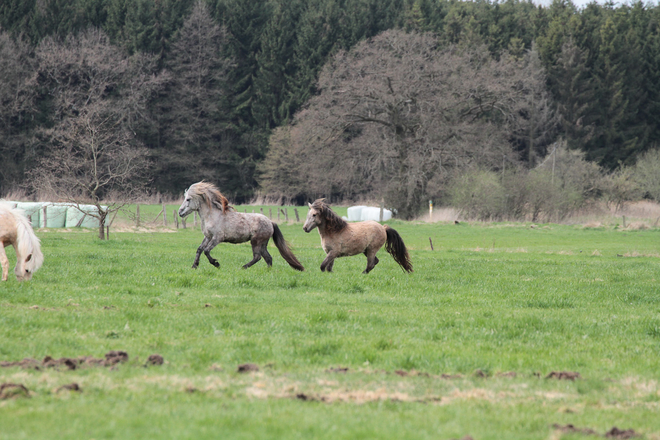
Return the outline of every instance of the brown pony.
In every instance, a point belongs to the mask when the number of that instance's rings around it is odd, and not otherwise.
[[[240,243],[250,241],[253,253],[253,259],[242,267],[248,268],[257,262],[263,257],[269,267],[272,266],[272,258],[267,249],[268,242],[271,237],[282,256],[289,265],[296,270],[303,271],[304,267],[290,250],[278,226],[262,214],[254,214],[240,213],[230,206],[227,200],[214,185],[204,182],[199,182],[190,186],[185,193],[184,201],[179,210],[179,216],[184,217],[195,211],[199,212],[202,223],[202,230],[205,237],[198,249],[192,268],[197,268],[202,251],[213,266],[219,267],[218,261],[210,256],[210,251],[221,242]]]
[[[318,199],[313,204],[309,204],[309,211],[303,229],[307,234],[317,226],[320,234],[322,246],[327,255],[320,267],[321,271],[331,272],[336,258],[356,255],[362,253],[367,257],[367,266],[363,273],[369,273],[379,261],[375,254],[386,243],[386,250],[405,271],[412,272],[413,270],[409,255],[403,241],[398,233],[388,226],[384,226],[374,221],[366,221],[349,224],[330,209],[323,199]]]

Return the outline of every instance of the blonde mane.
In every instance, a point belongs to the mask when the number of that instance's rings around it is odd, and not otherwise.
[[[24,258],[32,253],[32,258],[25,263],[25,268],[34,273],[42,266],[44,258],[40,248],[40,239],[35,235],[31,225],[22,209],[17,208],[13,208],[8,204],[4,202],[0,204],[0,210],[4,210],[10,213],[14,218],[16,222],[17,238],[16,248],[19,255]]]
[[[219,209],[224,213],[229,210],[230,211],[235,210],[229,203],[228,199],[223,195],[215,185],[203,181],[191,185],[187,192],[189,196],[198,198],[204,200],[210,210],[214,206]]]

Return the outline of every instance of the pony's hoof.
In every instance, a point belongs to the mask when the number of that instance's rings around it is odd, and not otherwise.
[[[218,268],[220,267],[220,264],[216,261],[210,263],[215,267]]]
[[[198,265],[196,264],[194,264],[190,267],[193,269],[197,269]]]
[[[248,269],[249,267],[247,264],[245,265],[244,266],[243,264],[242,269]]]

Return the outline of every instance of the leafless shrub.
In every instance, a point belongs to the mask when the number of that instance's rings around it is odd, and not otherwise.
[[[558,146],[540,166],[531,170],[520,167],[507,172],[497,173],[478,169],[461,173],[451,180],[448,186],[449,204],[461,209],[466,217],[482,220],[523,220],[540,221],[560,220],[594,203],[606,187],[607,178],[597,165],[584,160],[583,155]]]
[[[660,201],[660,149],[656,148],[645,153],[638,157],[637,161],[633,169],[633,178],[640,188],[644,195],[655,201]]]
[[[642,189],[634,177],[634,173],[632,168],[623,166],[605,176],[602,185],[604,199],[609,207],[613,207],[616,212],[623,210],[625,203],[639,199],[642,194]]]

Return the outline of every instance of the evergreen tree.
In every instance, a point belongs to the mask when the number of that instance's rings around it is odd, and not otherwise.
[[[167,69],[171,75],[168,89],[158,102],[157,116],[159,121],[159,144],[151,151],[159,172],[156,181],[158,187],[172,192],[179,191],[195,180],[207,179],[222,185],[232,191],[232,170],[230,145],[227,139],[227,127],[226,110],[223,106],[227,87],[227,73],[231,64],[222,54],[227,41],[225,30],[213,21],[205,4],[198,0],[172,45],[169,57],[165,60]]]
[[[258,127],[268,130],[288,120],[290,116],[289,109],[284,99],[289,93],[289,79],[294,75],[293,52],[293,47],[295,32],[295,24],[299,10],[299,2],[291,1],[286,1],[279,4],[274,5],[273,13],[263,32],[260,52],[256,55],[256,59],[258,68],[254,80],[254,88],[255,98],[252,107],[252,114]]]

